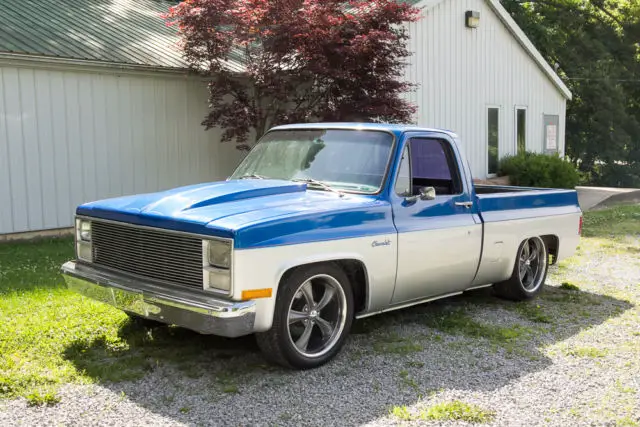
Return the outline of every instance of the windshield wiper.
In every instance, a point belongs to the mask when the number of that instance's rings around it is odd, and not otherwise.
[[[267,179],[266,177],[256,174],[247,174],[237,178],[240,179]]]
[[[336,189],[321,181],[309,178],[305,179],[292,179],[292,181],[297,182],[303,182],[313,186],[319,187],[327,191],[335,192],[335,193],[339,194],[340,197],[344,197],[344,193]]]

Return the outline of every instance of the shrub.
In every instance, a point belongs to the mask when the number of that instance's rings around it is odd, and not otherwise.
[[[530,187],[557,188],[569,188],[573,189],[580,182],[580,175],[574,166],[557,155],[551,155],[536,153],[527,152],[513,156],[509,156],[502,159],[499,166],[499,176],[509,176],[511,185]]]
[[[611,163],[603,165],[596,166],[592,174],[591,179],[596,183],[603,186],[634,188],[640,186],[640,164],[622,164]]]

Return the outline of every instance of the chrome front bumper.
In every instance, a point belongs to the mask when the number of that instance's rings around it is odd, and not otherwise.
[[[114,306],[124,311],[169,324],[173,324],[205,334],[210,334],[228,337],[236,337],[253,333],[255,317],[255,301],[237,302],[225,301],[194,291],[170,288],[149,282],[145,282],[97,269],[87,265],[70,261],[61,266],[62,273],[69,289],[88,297]]]

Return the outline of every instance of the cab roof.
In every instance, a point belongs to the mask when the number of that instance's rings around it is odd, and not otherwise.
[[[448,130],[424,127],[408,124],[369,123],[355,122],[320,122],[316,123],[306,123],[282,125],[271,128],[270,130],[307,129],[345,129],[379,131],[384,131],[392,133],[398,136],[406,132],[436,132],[448,134],[454,138],[458,136],[453,132]]]

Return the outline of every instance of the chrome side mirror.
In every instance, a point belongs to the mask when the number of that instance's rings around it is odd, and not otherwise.
[[[436,191],[434,187],[422,187],[420,190],[420,194],[418,195],[406,197],[405,200],[410,203],[414,203],[418,200],[434,200],[436,197]]]
[[[420,198],[423,200],[434,200],[436,197],[436,191],[434,187],[422,187],[420,191]]]

